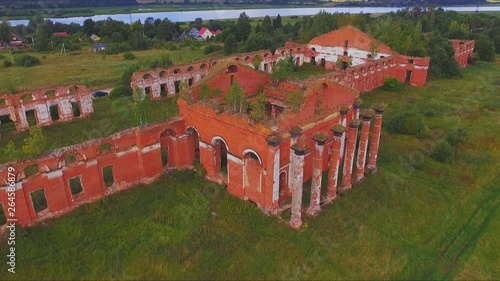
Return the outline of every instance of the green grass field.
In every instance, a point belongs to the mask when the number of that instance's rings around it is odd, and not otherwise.
[[[123,54],[111,55],[105,55],[101,53],[92,53],[90,44],[84,44],[82,50],[71,54],[63,55],[56,53],[49,53],[45,54],[36,52],[27,52],[31,55],[38,57],[41,61],[41,65],[27,68],[18,66],[1,69],[2,75],[0,82],[0,93],[4,93],[9,91],[9,82],[18,90],[31,89],[66,83],[84,83],[93,89],[100,89],[114,87],[126,69],[130,66],[136,64],[140,65],[152,60],[160,58],[164,54],[168,54],[175,64],[179,64],[207,58],[215,56],[221,56],[220,52],[209,55],[204,55],[201,46],[200,50],[191,50],[188,46],[175,51],[171,51],[163,49],[154,49],[143,51],[136,51],[132,52],[137,56],[136,60],[130,61],[123,59]],[[5,59],[9,58],[8,53],[3,55]]]
[[[388,104],[385,123],[401,111],[412,110],[424,116],[426,131],[418,136],[392,134],[383,129],[379,158],[379,171],[329,206],[315,219],[305,217],[306,228],[299,232],[289,229],[286,220],[265,216],[251,204],[232,197],[222,187],[204,180],[191,171],[172,172],[154,184],[138,187],[111,196],[99,202],[83,206],[71,214],[31,229],[17,230],[17,274],[7,274],[6,257],[0,258],[2,279],[14,280],[85,279],[248,279],[445,279],[468,280],[500,279],[500,188],[498,184],[500,177],[500,100],[498,96],[500,84],[499,62],[481,64],[465,69],[463,79],[431,81],[424,88],[404,87],[401,92],[393,93],[377,90],[363,95],[365,107],[381,100]],[[453,146],[454,156],[448,163],[437,162],[428,156],[432,145],[457,126],[465,128],[468,136],[464,143]],[[5,236],[0,244],[3,254],[7,249]]]

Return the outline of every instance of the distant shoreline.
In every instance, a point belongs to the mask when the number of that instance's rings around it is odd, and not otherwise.
[[[8,20],[23,20],[32,18],[36,16],[41,16],[47,18],[90,17],[104,15],[129,14],[172,12],[204,11],[219,10],[249,9],[247,10],[264,9],[309,8],[372,8],[376,7],[383,8],[406,8],[405,6],[379,5],[372,5],[364,3],[364,5],[357,5],[353,3],[347,4],[335,4],[303,4],[299,5],[295,4],[287,5],[266,5],[262,4],[256,5],[230,5],[208,4],[192,4],[188,5],[182,4],[147,4],[132,6],[93,7],[81,8],[42,9],[12,10],[0,10],[8,13],[4,15],[0,14],[0,18]],[[490,3],[479,7],[489,7],[500,6],[500,3]],[[475,5],[450,5],[456,7],[475,7]],[[9,11],[20,12],[10,15]]]

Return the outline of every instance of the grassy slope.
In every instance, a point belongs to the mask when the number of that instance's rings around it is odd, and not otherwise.
[[[4,278],[27,279],[197,279],[273,279],[277,278],[324,279],[500,279],[500,270],[498,264],[500,250],[499,205],[499,181],[500,146],[497,138],[500,134],[500,102],[498,98],[499,64],[482,64],[466,69],[464,79],[429,82],[425,88],[405,88],[401,93],[390,93],[379,90],[363,96],[366,106],[380,100],[389,104],[385,120],[403,110],[413,109],[436,117],[424,117],[429,131],[418,138],[412,136],[392,135],[384,130],[379,155],[379,172],[328,207],[316,219],[304,218],[308,227],[297,233],[287,227],[286,222],[274,217],[267,217],[249,203],[240,201],[215,184],[203,180],[189,172],[173,172],[151,186],[143,186],[108,197],[100,202],[82,207],[70,215],[29,230],[18,230],[17,243],[18,262],[16,275],[3,275]],[[467,129],[469,137],[465,143],[454,147],[455,159],[445,164],[433,161],[427,155],[429,146],[457,124]],[[6,271],[5,255],[0,261],[2,273]],[[6,248],[6,242],[1,242],[2,253]]]

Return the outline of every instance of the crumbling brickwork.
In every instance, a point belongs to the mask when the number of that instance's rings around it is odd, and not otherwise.
[[[475,41],[473,40],[449,40],[452,44],[453,47],[455,51],[455,58],[460,66],[465,68],[468,64],[468,60],[473,54],[473,53],[475,46]]]
[[[79,84],[75,85],[66,85],[25,91],[14,94],[4,94],[0,95],[0,122],[9,122],[9,120],[15,123],[16,130],[19,132],[27,130],[31,126],[35,125],[44,126],[50,125],[56,122],[63,122],[86,117],[94,112],[91,91],[91,90],[84,85]]]

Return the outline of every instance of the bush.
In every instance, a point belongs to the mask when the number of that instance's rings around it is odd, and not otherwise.
[[[117,44],[109,44],[107,50],[106,48],[105,54],[112,55],[132,50],[128,43],[124,42],[121,43]]]
[[[434,147],[431,153],[431,158],[438,161],[442,162],[446,162],[447,161],[452,157],[453,153],[452,147],[450,143],[445,140],[441,140],[437,142],[437,143]]]
[[[390,92],[398,92],[401,88],[401,83],[395,78],[387,78],[386,80],[385,78],[383,89]]]
[[[461,143],[465,141],[467,137],[467,130],[466,130],[462,127],[456,127],[449,132],[446,137],[446,141],[452,145],[456,145]]]
[[[399,114],[398,114],[391,118],[387,123],[386,127],[389,132],[398,134],[413,135],[417,135],[424,131],[424,122],[422,117],[420,114],[413,112],[404,112]]]
[[[21,55],[23,56],[16,57],[15,60],[15,65],[19,66],[30,67],[41,64],[40,60],[38,58],[28,55]]]
[[[477,56],[471,56],[469,57],[468,58],[468,62],[466,62],[470,65],[475,65],[479,59]]]
[[[151,69],[156,68],[167,68],[173,65],[173,62],[168,54],[163,54],[160,59],[158,59],[151,61],[148,67]]]
[[[123,58],[126,60],[132,60],[136,59],[136,56],[131,52],[126,52],[123,54]]]
[[[7,60],[3,61],[3,68],[7,68],[12,66],[13,65],[11,61]]]
[[[480,59],[484,61],[494,61],[495,59],[495,47],[493,41],[491,40],[486,36],[481,36],[476,42],[476,50]]]
[[[212,44],[208,45],[204,48],[204,54],[209,54],[220,50],[223,48],[220,45]]]
[[[173,44],[169,46],[168,49],[170,51],[174,51],[178,50],[177,46],[174,44]]]
[[[110,94],[111,98],[125,97],[132,96],[132,88],[131,90],[130,86],[122,85],[118,85],[112,90]]]

